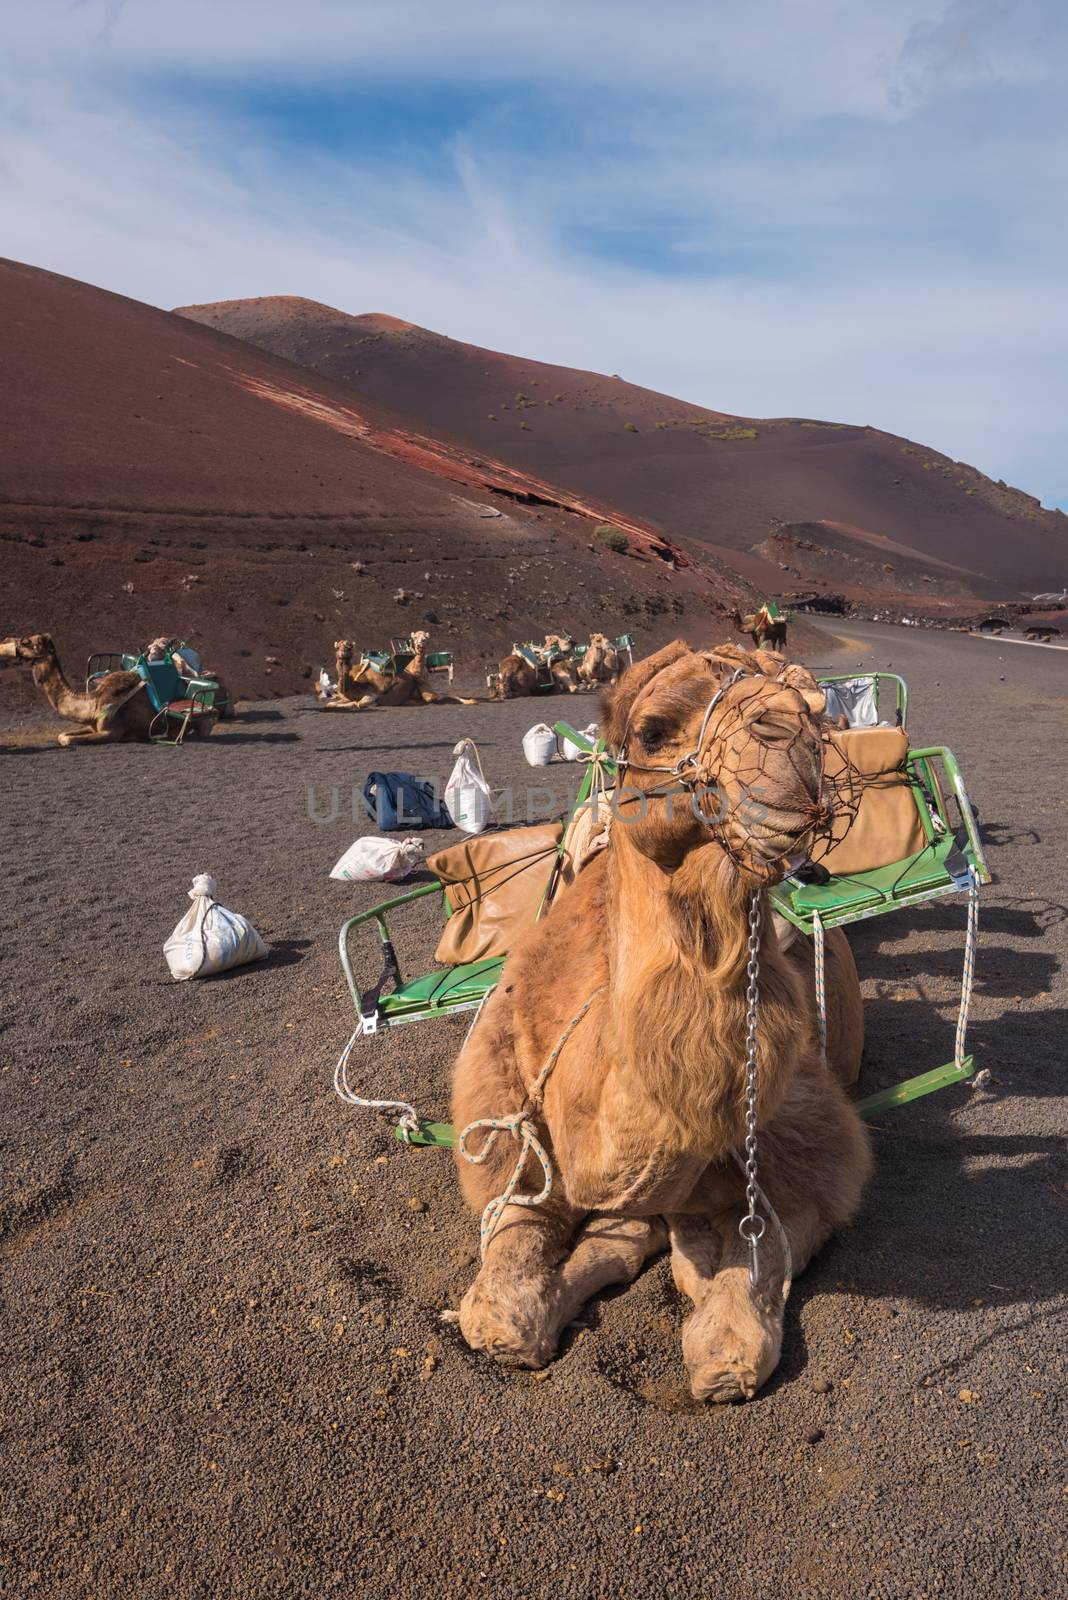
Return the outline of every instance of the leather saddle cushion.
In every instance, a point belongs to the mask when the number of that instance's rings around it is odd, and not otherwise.
[[[920,851],[927,841],[905,763],[908,750],[908,736],[903,728],[875,727],[834,731],[830,741],[825,765],[829,778],[843,772],[845,758],[860,772],[863,786],[859,807],[851,827],[820,861],[833,876],[870,870],[900,861]]]
[[[435,952],[436,961],[450,966],[507,954],[521,929],[533,923],[556,867],[563,826],[559,823],[547,823],[468,838],[428,857],[425,865],[443,883],[451,910]]]

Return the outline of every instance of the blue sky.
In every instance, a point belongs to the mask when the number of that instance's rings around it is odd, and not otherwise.
[[[5,253],[160,305],[272,293],[302,294],[352,311],[381,310],[487,346],[614,373],[717,408],[749,414],[797,414],[876,424],[909,435],[1068,508],[1065,264],[1068,254],[1067,8],[1053,0],[769,0],[758,9],[714,0],[447,0],[39,0],[7,15],[0,69],[0,197]]]

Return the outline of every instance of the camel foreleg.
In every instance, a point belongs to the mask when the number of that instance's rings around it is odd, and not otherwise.
[[[111,725],[102,728],[95,726],[78,727],[60,734],[57,741],[60,746],[68,747],[74,744],[91,744],[120,742],[124,735],[124,729],[120,726]]]
[[[750,1283],[748,1246],[737,1229],[744,1210],[744,1177],[732,1164],[707,1169],[689,1203],[697,1202],[700,1213],[669,1216],[673,1273],[678,1288],[694,1301],[694,1309],[683,1330],[683,1352],[694,1396],[721,1402],[751,1398],[777,1365],[781,1349],[785,1278],[798,1276],[836,1228],[847,1222],[856,1210],[871,1165],[867,1141],[860,1119],[832,1080],[825,1075],[797,1080],[773,1123],[759,1135],[760,1180],[788,1243],[789,1260],[778,1228],[761,1200],[758,1208],[766,1223],[758,1252],[758,1279]]]

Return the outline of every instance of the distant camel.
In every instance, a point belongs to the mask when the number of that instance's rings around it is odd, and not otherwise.
[[[1027,627],[1025,631],[1025,638],[1030,641],[1034,641],[1046,643],[1050,642],[1054,636],[1060,636],[1060,629],[1051,625],[1039,624],[1034,624]]]
[[[734,625],[740,631],[749,633],[756,648],[762,649],[768,646],[785,651],[787,640],[787,626],[785,617],[771,614],[768,605],[764,604],[756,612],[744,615],[736,608],[729,614]]]
[[[526,697],[546,691],[545,682],[538,669],[523,656],[514,651],[501,661],[490,698],[497,700]],[[574,641],[567,637],[555,634],[547,634],[543,645],[532,648],[545,664],[553,681],[553,689],[574,693],[579,688],[579,672],[572,658]],[[552,661],[547,658],[554,652],[558,652]]]
[[[590,686],[600,683],[612,685],[617,681],[621,670],[620,652],[602,632],[595,632],[590,635],[589,645],[578,666],[578,675],[581,682]]]
[[[992,616],[983,619],[976,624],[976,631],[987,632],[999,637],[1003,631],[1012,625],[1007,619]]]
[[[0,641],[0,659],[31,665],[34,680],[58,715],[80,725],[57,736],[60,745],[120,742],[126,740],[149,741],[158,716],[146,692],[145,682],[136,671],[116,671],[105,674],[87,691],[75,691],[63,674],[54,642],[47,633]],[[206,714],[190,724],[198,732],[210,732],[215,720],[214,714]]]
[[[426,658],[430,635],[423,630],[412,634],[413,657],[400,672],[381,672],[365,659],[352,668],[354,646],[351,640],[340,640],[335,643],[338,695],[325,704],[332,709],[345,709],[418,704],[477,704],[477,700],[453,694],[439,695],[430,689],[426,677]]]

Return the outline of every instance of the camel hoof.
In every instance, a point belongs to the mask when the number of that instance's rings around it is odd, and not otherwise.
[[[462,1300],[459,1318],[461,1332],[469,1347],[491,1356],[502,1365],[531,1369],[543,1368],[554,1356],[555,1348],[545,1336],[542,1327],[544,1312],[540,1302],[528,1294],[521,1297],[530,1304],[506,1307],[485,1294],[476,1282]]]
[[[73,741],[73,736],[67,733],[63,733],[58,736],[58,744],[62,747],[69,747]]]
[[[708,1400],[716,1404],[731,1404],[753,1399],[760,1385],[758,1374],[744,1362],[717,1359],[690,1373],[690,1386],[693,1397],[699,1401]]]

